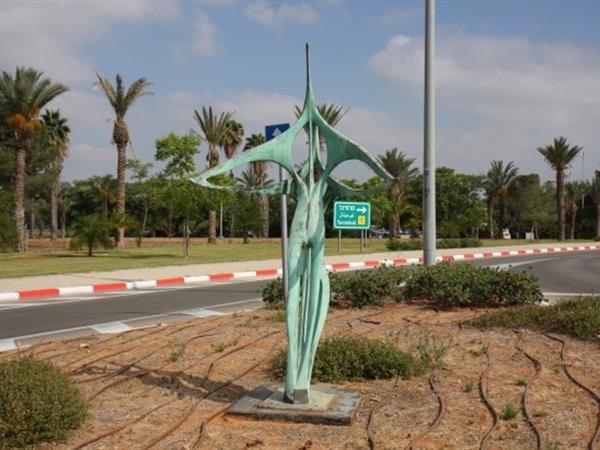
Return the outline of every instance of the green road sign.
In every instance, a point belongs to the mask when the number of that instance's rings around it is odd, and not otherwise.
[[[344,229],[363,230],[370,229],[371,223],[371,205],[367,202],[356,202],[336,201],[334,204],[334,208],[333,225],[334,229]]]

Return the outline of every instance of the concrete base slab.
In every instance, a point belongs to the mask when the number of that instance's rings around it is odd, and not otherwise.
[[[228,414],[230,415],[262,420],[279,420],[295,422],[304,422],[331,425],[350,425],[360,402],[360,393],[354,390],[326,384],[311,385],[309,404],[291,404],[283,401],[283,389],[281,385],[273,384],[257,387],[241,399],[229,409]]]

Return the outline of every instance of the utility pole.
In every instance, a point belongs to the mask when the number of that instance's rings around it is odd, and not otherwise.
[[[435,0],[426,0],[425,39],[425,76],[424,115],[424,175],[423,196],[424,264],[430,266],[435,264],[436,242],[436,203],[435,180],[435,56]]]

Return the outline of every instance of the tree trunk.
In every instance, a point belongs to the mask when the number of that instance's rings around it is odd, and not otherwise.
[[[27,150],[27,144],[24,140],[17,137],[16,167],[15,180],[15,222],[17,230],[18,239],[17,244],[17,251],[21,253],[26,251],[27,242],[26,244],[25,217],[24,203],[25,189],[25,162]]]
[[[117,176],[117,212],[122,217],[125,212],[125,199],[126,165],[126,143],[124,144],[118,145],[117,149],[118,153]],[[124,241],[124,228],[119,227],[117,234],[117,240],[116,244],[117,248],[122,248]]]
[[[494,239],[495,236],[494,231],[493,205],[491,201],[488,201],[488,219],[489,235],[490,239]]]
[[[269,200],[267,194],[261,194],[259,197],[259,205],[261,217],[261,233],[262,237],[267,238],[269,237]]]
[[[61,238],[63,238],[63,240],[66,236],[66,211],[63,209],[61,216]]]
[[[208,238],[208,243],[211,244],[216,244],[217,242],[216,224],[217,222],[216,215],[216,211],[210,209],[209,213],[209,217]]]
[[[596,205],[596,238],[599,239],[600,239],[600,200]]]
[[[183,226],[184,246],[184,257],[188,258],[189,254],[189,230],[188,219],[187,216],[184,220]]]
[[[566,237],[565,222],[565,216],[564,193],[564,174],[561,168],[556,171],[557,197],[556,196],[557,205],[558,219],[559,231],[559,235],[558,237],[559,241],[564,241]]]
[[[60,186],[60,176],[57,174],[57,178],[52,182],[50,196],[50,204],[51,226],[51,240],[56,240],[58,233],[58,201]]]
[[[33,235],[36,224],[35,215],[35,213],[32,209],[30,212],[30,222],[29,237],[33,239]]]
[[[570,239],[573,240],[575,239],[575,230],[576,220],[577,208],[572,206],[571,211],[571,218],[570,235]]]

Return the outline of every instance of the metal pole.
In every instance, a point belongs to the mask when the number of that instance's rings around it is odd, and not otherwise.
[[[436,243],[435,176],[435,52],[435,0],[426,0],[425,43],[425,88],[424,111],[424,183],[423,190],[424,216],[423,220],[424,230],[424,265],[429,266],[435,264]]]
[[[338,231],[338,235],[337,248],[338,254],[342,255],[341,254],[341,241],[342,231],[340,228]]]
[[[361,255],[363,253],[364,245],[364,230],[361,229],[360,232],[360,251]]]
[[[288,240],[287,217],[287,199],[285,194],[282,194],[280,199],[281,217],[281,241],[282,263],[282,274],[284,293],[284,298],[287,305],[288,285]],[[283,180],[283,170],[281,166],[279,166],[279,178],[280,184]]]

